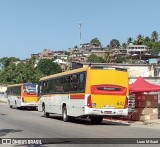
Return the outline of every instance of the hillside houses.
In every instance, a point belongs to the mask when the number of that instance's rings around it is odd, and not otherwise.
[[[86,44],[81,44],[80,48],[76,48],[78,47],[70,49],[67,51],[70,52],[70,57],[72,58],[72,62],[73,61],[85,62],[90,55],[93,54],[97,55],[98,56],[103,57],[107,54],[112,57],[120,55],[122,56],[126,56],[127,55],[127,51],[126,49],[118,48],[113,48],[107,49],[109,48],[103,48],[99,46],[95,46],[90,44],[91,43],[84,43]]]
[[[67,55],[65,55],[66,51],[52,51],[49,49],[42,49],[44,50],[40,53],[35,54],[31,54],[31,58],[32,57],[34,56],[37,60],[44,59],[54,59],[52,60],[57,59],[62,59],[67,60]]]
[[[86,62],[88,57],[92,54],[94,54],[100,57],[109,56],[113,59],[115,59],[119,56],[124,57],[130,56],[131,60],[132,58],[133,63],[139,63],[135,60],[144,60],[149,62],[149,59],[148,61],[150,55],[148,54],[147,56],[147,53],[148,49],[143,45],[134,45],[130,43],[127,47],[126,49],[122,48],[103,48],[100,46],[96,46],[89,43],[83,43],[85,44],[81,44],[79,48],[76,46],[73,48],[69,48],[68,51],[52,51],[49,49],[45,49],[40,53],[35,54],[31,54],[31,58],[33,55],[37,60],[44,59],[50,59],[54,60],[59,59],[63,61],[61,62],[68,62],[72,61],[81,62]],[[154,58],[153,55],[152,57]],[[141,62],[144,63],[146,62]],[[145,55],[145,59],[144,57]],[[153,60],[152,61],[153,63]]]
[[[45,49],[40,53],[35,54],[31,54],[31,56],[34,56],[37,60],[44,59],[51,59],[62,67],[63,71],[71,69],[70,68],[70,63],[73,62],[86,63],[88,57],[92,54],[94,54],[100,57],[109,56],[114,60],[115,59],[119,56],[122,57],[129,57],[130,59],[130,63],[124,63],[124,67],[125,66],[131,65],[130,72],[130,76],[132,77],[136,75],[141,75],[148,77],[160,76],[160,68],[157,64],[160,58],[159,56],[155,56],[153,55],[147,54],[147,50],[146,46],[142,45],[134,45],[131,43],[128,45],[126,49],[122,48],[103,48],[100,46],[95,46],[89,43],[84,43],[86,44],[81,44],[79,48],[76,46],[73,48],[69,48],[68,51],[52,51],[49,49]],[[154,68],[151,72],[150,68],[155,64],[157,65],[153,66]],[[140,73],[134,71],[139,71],[138,70],[142,73]],[[116,64],[114,62],[110,64]]]

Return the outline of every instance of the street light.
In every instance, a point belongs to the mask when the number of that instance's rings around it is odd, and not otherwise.
[[[79,22],[78,25],[79,25],[80,35],[80,46],[81,44],[81,39],[82,35],[81,32],[82,22]]]

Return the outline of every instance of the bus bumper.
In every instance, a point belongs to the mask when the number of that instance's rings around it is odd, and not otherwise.
[[[21,107],[37,107],[39,105],[36,103],[21,103]]]
[[[124,109],[102,109],[88,108],[86,105],[85,110],[85,115],[92,116],[92,115],[101,116],[116,116],[114,117],[119,116],[127,116],[128,114],[128,108]]]

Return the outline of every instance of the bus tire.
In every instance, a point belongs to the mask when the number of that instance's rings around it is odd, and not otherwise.
[[[8,101],[9,107],[12,108],[12,105],[10,105],[10,101]]]
[[[67,110],[66,106],[63,106],[62,113],[63,121],[65,122],[69,122],[70,120],[70,118],[67,114]]]
[[[44,115],[44,117],[48,118],[49,117],[49,113],[45,111],[45,104],[43,104],[42,107]]]
[[[90,117],[91,122],[94,123],[101,123],[103,119],[103,117]]]
[[[38,111],[38,107],[35,107],[35,111]]]

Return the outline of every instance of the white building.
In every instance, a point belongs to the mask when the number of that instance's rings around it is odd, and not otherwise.
[[[0,85],[0,93],[5,93],[7,89],[7,85]]]
[[[67,63],[63,61],[65,60],[59,59],[55,59],[57,60],[52,61],[59,64],[65,64]]]
[[[129,78],[131,79],[135,79],[140,76],[142,77],[151,78],[155,78],[160,79],[160,65],[152,64],[125,64],[109,63],[92,63],[92,65],[103,66],[103,65],[106,66],[112,66],[116,67],[125,68],[128,70],[129,74]],[[83,62],[79,63],[81,62],[72,62],[72,68],[74,69],[78,68],[85,67],[89,66],[90,63]]]
[[[135,55],[148,53],[146,52],[148,51],[147,46],[143,45],[133,45],[133,43],[130,43],[127,47],[126,49],[129,56],[130,55]]]

